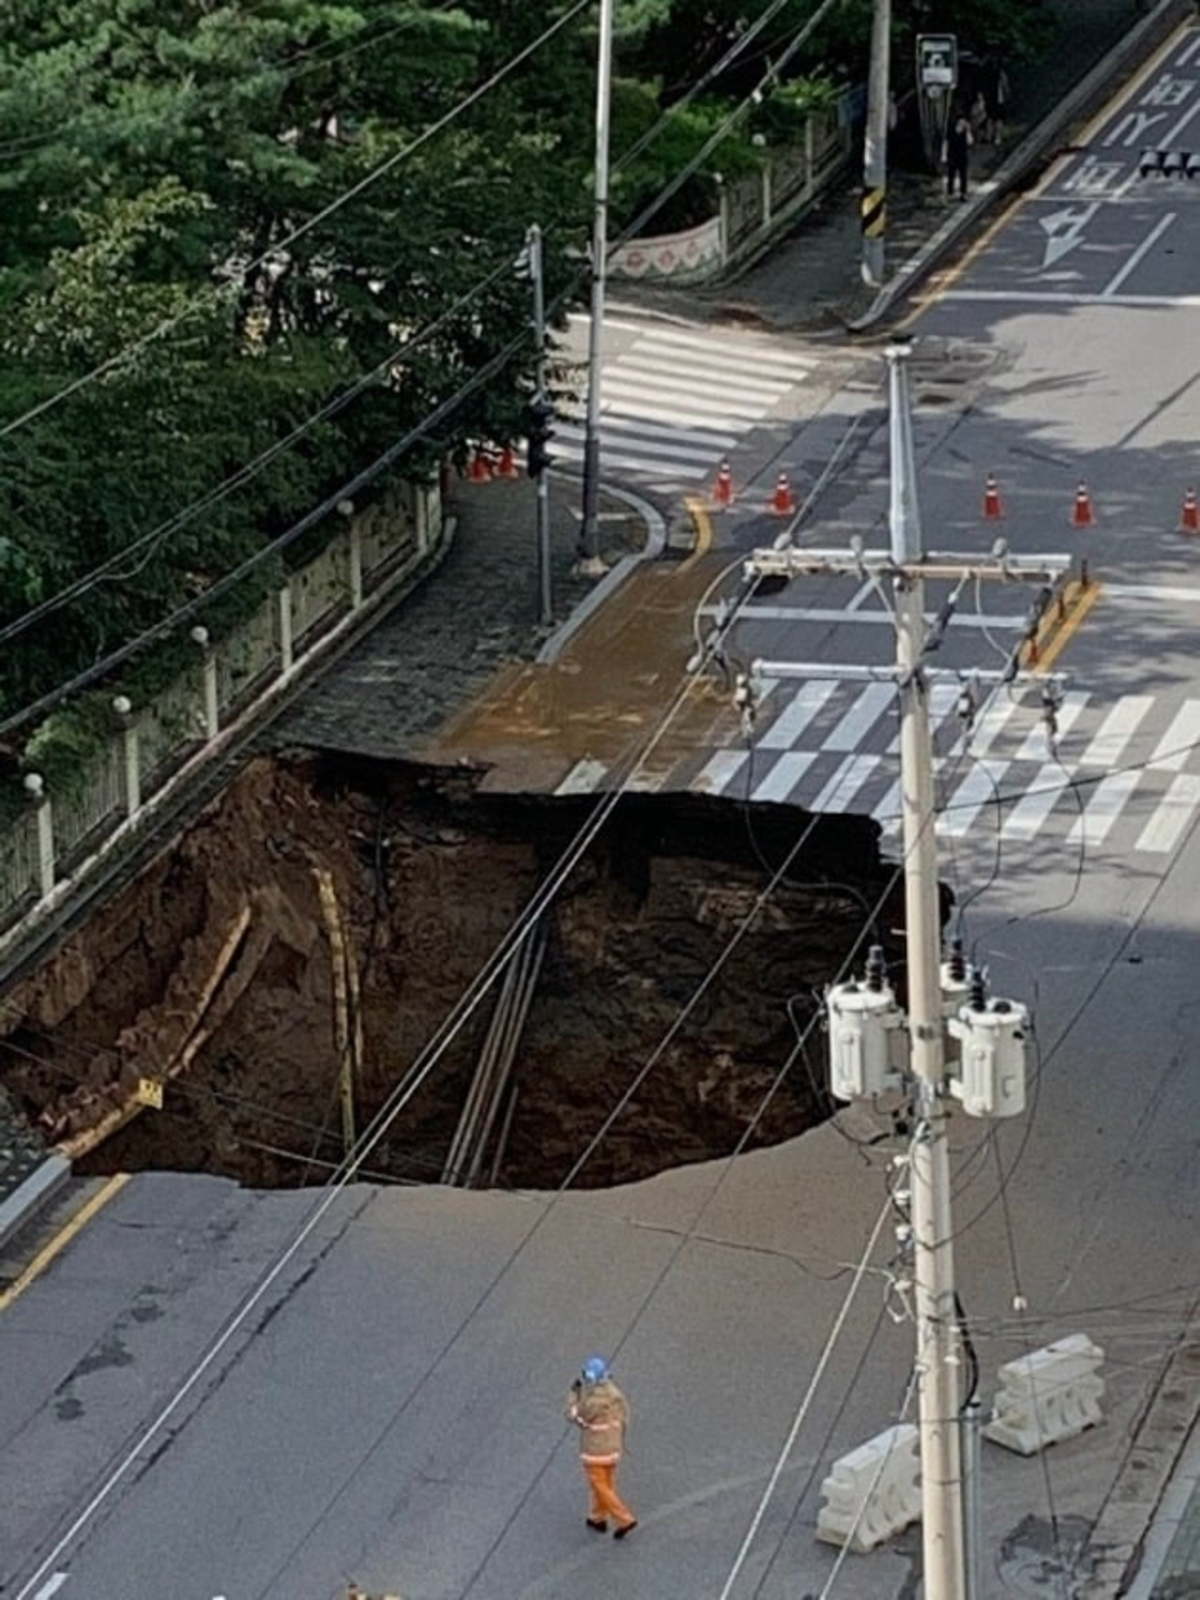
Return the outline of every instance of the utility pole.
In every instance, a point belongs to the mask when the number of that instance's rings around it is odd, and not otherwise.
[[[901,1013],[886,977],[882,950],[872,950],[865,983],[838,983],[827,992],[833,1093],[841,1101],[903,1089],[909,1095],[914,1133],[908,1157],[909,1179],[895,1197],[912,1255],[922,1489],[923,1575],[925,1600],[967,1600],[957,1303],[955,1291],[947,1119],[952,1101],[959,1100],[966,1115],[992,1117],[1018,1115],[1025,1103],[1027,1009],[1015,1001],[988,999],[984,974],[967,975],[960,954],[943,968],[932,738],[927,696],[932,681],[959,683],[964,750],[977,709],[973,687],[962,688],[963,674],[930,666],[953,621],[959,596],[969,584],[989,581],[1041,585],[1020,641],[1003,670],[972,671],[971,684],[993,684],[997,693],[1037,683],[1051,742],[1055,735],[1059,677],[1038,677],[1020,670],[1023,653],[1071,562],[1065,554],[1012,559],[1002,539],[986,554],[926,554],[920,524],[907,369],[909,347],[898,343],[886,350],[891,406],[890,548],[870,551],[857,536],[848,551],[774,547],[758,550],[744,563],[747,581],[769,576],[844,576],[891,582],[895,596],[896,654],[895,666],[759,660],[751,666],[749,693],[760,679],[815,678],[894,682],[901,702],[900,779],[906,911],[908,1014]],[[931,622],[926,616],[926,584],[935,581],[954,586]],[[960,1047],[947,1056],[946,1034]],[[749,692],[742,678],[734,699]]]
[[[864,152],[864,183],[861,204],[861,226],[863,239],[862,276],[864,283],[873,288],[881,288],[885,279],[885,251],[887,208],[888,141],[891,103],[890,82],[891,0],[874,0]]]
[[[585,432],[583,499],[578,549],[578,569],[584,576],[600,577],[606,570],[599,553],[599,479],[600,457],[599,424],[601,405],[602,345],[607,275],[610,120],[615,0],[601,0],[597,78],[591,307],[588,356],[588,385]]]
[[[533,297],[533,322],[536,355],[535,376],[537,398],[543,402],[547,401],[547,340],[545,314],[544,262],[541,229],[536,223],[527,229],[526,246]],[[539,619],[544,626],[553,621],[553,612],[550,534],[549,482],[547,472],[543,471],[536,475],[536,540],[539,607]]]

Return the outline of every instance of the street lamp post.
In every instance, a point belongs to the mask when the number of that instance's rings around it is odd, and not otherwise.
[[[578,571],[587,576],[601,576],[606,569],[599,555],[599,524],[598,509],[600,450],[599,427],[601,404],[602,342],[607,270],[610,119],[613,55],[614,0],[601,0],[598,51],[591,304],[588,357],[588,385],[585,432],[583,499],[578,552]]]

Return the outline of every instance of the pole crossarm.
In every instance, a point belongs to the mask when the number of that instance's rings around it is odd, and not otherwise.
[[[883,550],[814,549],[759,549],[746,558],[743,570],[748,580],[764,577],[831,576],[884,576],[906,580],[989,581],[1035,583],[1054,583],[1068,574],[1074,566],[1073,557],[1061,553],[1015,557],[934,551],[918,562],[897,562],[891,552]]]
[[[893,664],[868,665],[781,661],[759,658],[751,662],[751,678],[778,680],[811,678],[902,683],[911,675]],[[921,674],[924,679],[993,685],[1007,682],[1016,687],[1053,685],[1060,688],[1070,681],[1069,675],[1061,673],[1043,674],[1019,672],[1013,677],[1008,676],[1006,670],[973,668],[958,670],[922,666]]]

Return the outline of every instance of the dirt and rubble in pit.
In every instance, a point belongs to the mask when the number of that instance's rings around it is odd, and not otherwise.
[[[321,1182],[341,1153],[328,896],[322,905],[319,874],[332,885],[359,981],[363,1055],[357,1090],[359,1127],[380,1107],[490,954],[590,809],[590,799],[509,798],[480,791],[480,774],[464,769],[336,767],[307,756],[255,761],[170,850],[6,999],[2,1077],[27,1114],[53,1141],[88,1141],[88,1130],[114,1123],[144,1078],[165,1080],[163,1107],[137,1113],[77,1163],[82,1171],[166,1169],[225,1173],[255,1187]],[[546,956],[516,1063],[517,1107],[498,1182],[541,1188],[559,1183],[725,946],[807,819],[786,807],[757,812],[700,796],[626,796],[564,888],[551,913]],[[578,1178],[580,1185],[610,1185],[728,1152],[738,1143],[817,1000],[864,926],[864,907],[885,897],[876,928],[894,957],[903,917],[900,889],[868,819],[822,818],[790,871]],[[485,1001],[365,1164],[368,1175],[436,1182],[477,1059],[491,1004]],[[766,1107],[751,1143],[768,1145],[795,1135],[829,1115],[819,1038]]]

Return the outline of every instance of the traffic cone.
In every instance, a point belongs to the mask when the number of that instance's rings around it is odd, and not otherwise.
[[[514,450],[509,444],[501,449],[498,464],[495,470],[495,476],[504,479],[513,479],[519,477],[519,470],[516,462]]]
[[[475,450],[471,463],[469,473],[469,480],[475,483],[488,482],[492,480],[493,474],[491,463],[488,454],[483,448]]]
[[[770,510],[777,515],[793,515],[796,509],[795,502],[786,472],[781,471],[778,476],[776,487],[770,505]]]
[[[985,520],[991,521],[1002,520],[1004,513],[996,479],[992,473],[986,475],[983,505],[983,516]]]
[[[730,466],[727,458],[722,458],[717,473],[713,491],[713,501],[716,506],[726,510],[732,505],[734,496],[732,475]]]
[[[1090,527],[1095,525],[1096,519],[1092,499],[1085,483],[1079,482],[1072,515],[1072,524],[1076,527]]]
[[[1180,532],[1193,533],[1200,532],[1200,506],[1198,506],[1195,489],[1189,488],[1186,492],[1182,508],[1179,528]]]

